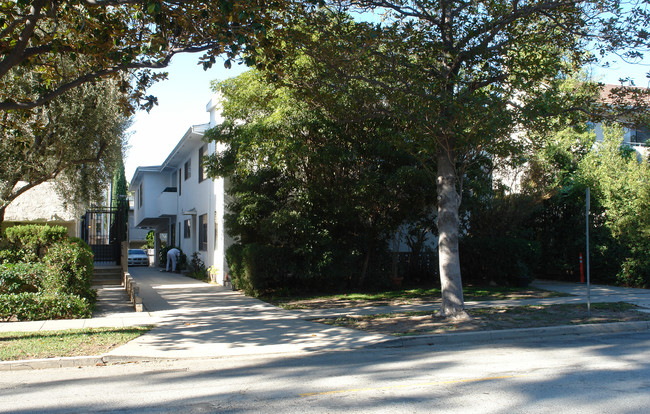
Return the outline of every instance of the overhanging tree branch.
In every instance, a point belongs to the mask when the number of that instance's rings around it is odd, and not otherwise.
[[[38,20],[41,18],[41,10],[46,2],[48,0],[34,0],[30,9],[29,13],[25,19],[25,25],[18,38],[13,48],[13,50],[0,61],[0,78],[6,75],[11,69],[22,61],[22,56],[33,35],[37,25]]]

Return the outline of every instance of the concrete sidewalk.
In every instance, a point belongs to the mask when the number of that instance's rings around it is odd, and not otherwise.
[[[40,330],[111,326],[156,325],[149,333],[113,350],[106,355],[87,357],[85,365],[80,358],[34,361],[0,362],[0,370],[65,366],[93,365],[97,363],[188,358],[213,358],[233,356],[307,352],[348,349],[372,346],[403,346],[425,344],[484,342],[507,339],[526,339],[535,340],[545,336],[578,333],[618,332],[647,330],[650,326],[647,322],[637,323],[522,329],[493,332],[477,332],[419,336],[402,338],[319,324],[307,320],[319,316],[354,315],[403,311],[436,309],[439,304],[287,311],[223,287],[207,284],[178,274],[162,272],[155,268],[133,268],[129,271],[139,286],[145,312],[123,312],[123,308],[113,307],[114,313],[106,306],[95,318],[83,320],[0,323],[0,331],[35,331]],[[535,281],[534,286],[544,289],[568,293],[576,296],[529,300],[514,300],[466,303],[466,307],[509,306],[532,304],[586,303],[586,286],[566,283]],[[650,308],[650,290],[624,288],[605,286],[591,286],[592,302],[629,302]]]

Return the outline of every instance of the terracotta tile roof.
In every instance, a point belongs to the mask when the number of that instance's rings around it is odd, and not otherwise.
[[[631,86],[625,86],[610,84],[605,84],[600,91],[600,101],[606,104],[619,105],[623,104],[630,105],[650,105],[650,89],[648,88]]]

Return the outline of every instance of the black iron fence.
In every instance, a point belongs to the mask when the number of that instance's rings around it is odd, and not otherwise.
[[[126,240],[127,231],[127,227],[126,211],[124,207],[110,208],[112,207],[99,207],[88,210],[82,218],[81,229],[81,236],[84,241],[89,244],[95,256],[95,263],[115,264],[119,265],[121,257],[121,242]]]

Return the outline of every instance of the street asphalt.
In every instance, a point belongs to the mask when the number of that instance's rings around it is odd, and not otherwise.
[[[145,312],[133,312],[124,289],[120,287],[100,287],[97,310],[93,318],[87,319],[0,323],[0,331],[37,331],[99,327],[156,326],[150,332],[103,355],[0,362],[0,370],[10,370],[84,366],[126,362],[194,358],[219,358],[252,355],[287,354],[351,349],[367,347],[402,347],[406,346],[481,343],[496,341],[537,341],[549,336],[644,331],[650,329],[650,322],[633,322],[520,329],[397,337],[320,324],[308,319],[326,316],[353,315],[436,309],[438,305],[410,305],[314,310],[283,310],[225,287],[208,284],[178,274],[163,272],[155,267],[128,269],[139,287]],[[542,304],[583,303],[587,301],[587,285],[545,281],[534,281],[533,286],[543,289],[567,293],[574,296],[527,300],[505,300],[485,302],[466,302],[466,307],[507,306]],[[589,288],[591,302],[629,302],[650,310],[650,290],[593,285]]]

